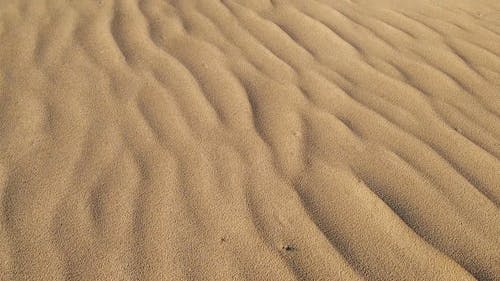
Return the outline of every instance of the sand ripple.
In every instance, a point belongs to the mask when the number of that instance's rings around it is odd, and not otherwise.
[[[24,1],[0,0],[0,280],[483,280],[500,280],[500,5],[498,1],[284,0],[136,0]]]

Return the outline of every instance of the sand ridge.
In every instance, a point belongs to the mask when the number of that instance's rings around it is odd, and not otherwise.
[[[55,1],[0,0],[0,280],[500,280],[500,3],[496,1],[292,0],[105,0]]]

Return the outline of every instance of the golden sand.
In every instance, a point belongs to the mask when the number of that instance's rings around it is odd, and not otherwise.
[[[500,0],[489,0],[113,0],[0,0],[0,280],[369,280],[500,280]]]

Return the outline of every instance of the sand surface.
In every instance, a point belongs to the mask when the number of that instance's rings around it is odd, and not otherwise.
[[[169,0],[0,0],[0,280],[347,280],[500,280],[500,0]]]

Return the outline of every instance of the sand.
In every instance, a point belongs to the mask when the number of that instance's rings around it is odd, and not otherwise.
[[[169,0],[0,0],[0,280],[440,280],[500,280],[500,2],[496,0]]]

